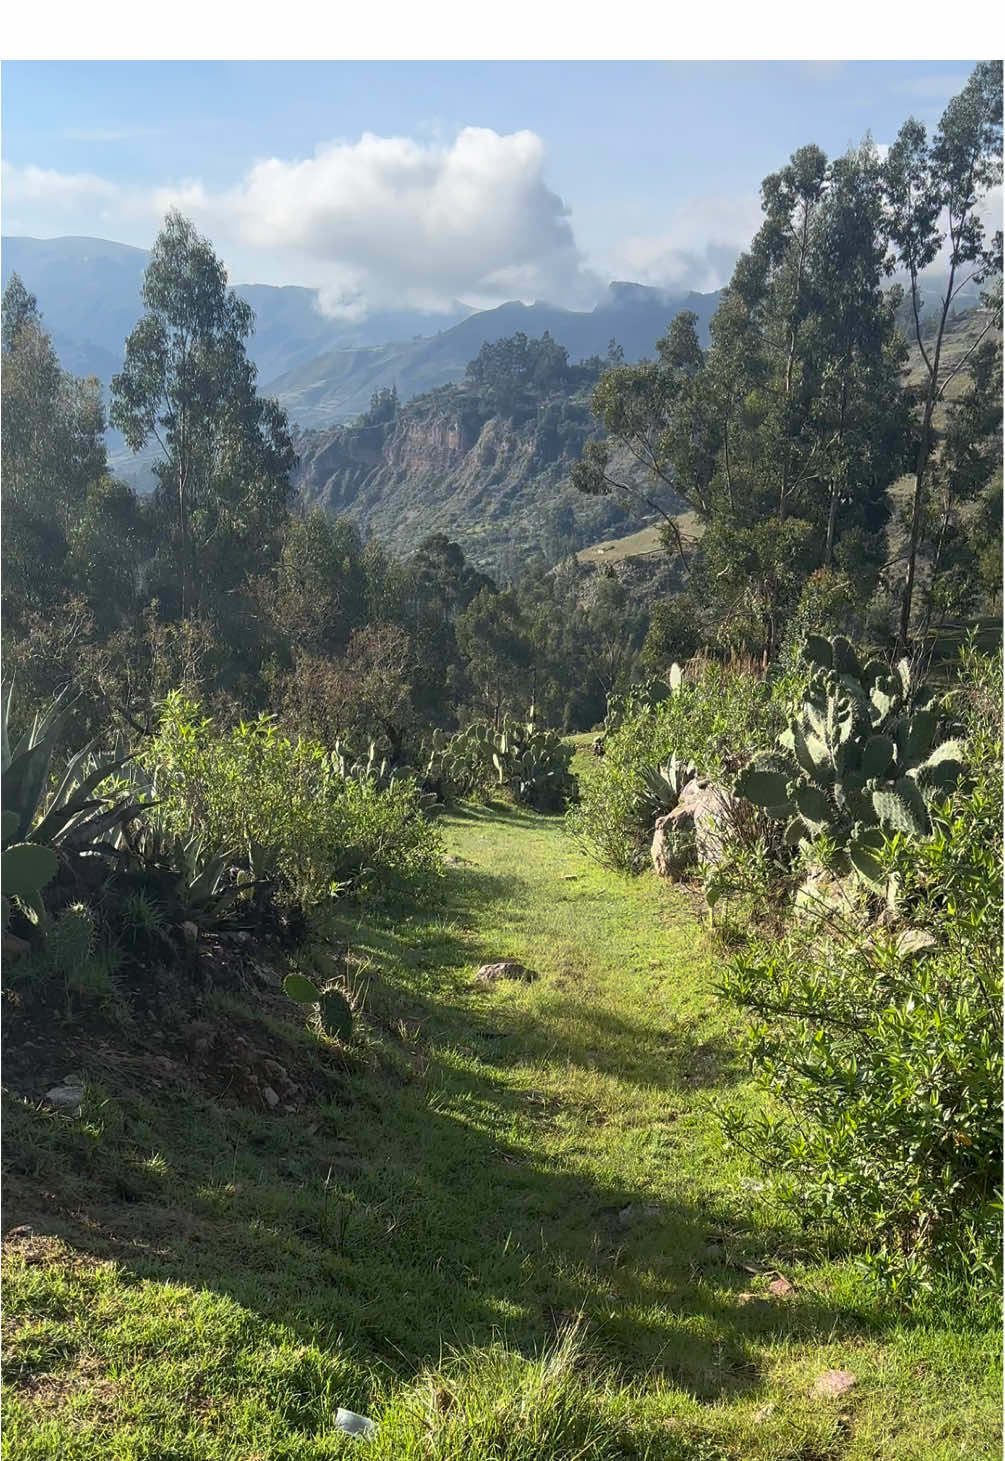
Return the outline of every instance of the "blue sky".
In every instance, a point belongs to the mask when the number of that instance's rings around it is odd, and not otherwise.
[[[759,181],[806,141],[839,153],[868,132],[887,143],[910,113],[932,125],[971,71],[973,62],[6,62],[3,67],[3,231],[48,236],[77,232],[148,246],[166,206],[176,201],[216,243],[236,280],[318,286],[326,308],[351,312],[402,301],[429,306],[458,297],[480,304],[515,295],[586,303],[611,276],[674,287],[717,288],[757,224]]]

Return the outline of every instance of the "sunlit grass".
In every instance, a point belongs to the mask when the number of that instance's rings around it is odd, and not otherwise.
[[[31,1224],[5,1251],[5,1455],[12,1458],[218,1461],[339,1456],[536,1461],[631,1457],[688,1461],[870,1461],[879,1457],[971,1461],[999,1454],[997,1336],[970,1315],[901,1316],[865,1289],[852,1258],[825,1254],[768,1209],[744,1154],[723,1148],[714,1107],[754,1099],[735,1056],[735,1027],[712,993],[716,969],[682,893],[595,869],[563,836],[560,822],[497,807],[469,810],[445,822],[452,863],[439,907],[374,921],[346,911],[329,930],[367,962],[365,1012],[355,1050],[332,1067],[330,1103],[294,1116],[266,1115],[113,1078],[95,1057],[80,1119],[47,1113],[13,1096],[7,1102],[6,1226]],[[533,984],[479,985],[476,968],[497,958],[517,958],[541,974]],[[811,1399],[812,1381],[826,1368],[852,1369],[859,1382],[840,1402]],[[377,1419],[375,1440],[360,1443],[333,1428],[339,1405]],[[795,1286],[785,1298],[767,1291],[777,1272]]]

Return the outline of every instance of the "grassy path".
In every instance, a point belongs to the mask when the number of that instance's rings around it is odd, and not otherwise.
[[[753,1099],[734,1056],[735,1034],[713,996],[715,968],[682,897],[646,878],[628,882],[590,866],[551,819],[482,808],[448,819],[449,873],[435,907],[405,920],[342,918],[331,931],[368,959],[365,1032],[333,1075],[329,1102],[293,1116],[218,1104],[180,1082],[130,1083],[94,1056],[82,1117],[57,1116],[14,1096],[6,1101],[7,1176],[4,1227],[29,1225],[5,1244],[6,1456],[27,1461],[274,1461],[366,1454],[332,1426],[339,1404],[379,1418],[370,1456],[565,1461],[630,1457],[678,1461],[870,1461],[874,1458],[976,1461],[999,1454],[996,1339],[938,1320],[905,1322],[866,1297],[852,1265],[806,1251],[796,1231],[772,1224],[743,1156],[723,1149],[713,1106]],[[536,983],[478,985],[474,970],[495,958],[517,958],[541,973]],[[858,1384],[841,1400],[812,1399],[813,1380],[828,1368],[854,1371]],[[297,1058],[310,1058],[311,1032],[276,1023],[270,1033]],[[249,1017],[234,1000],[219,1003],[234,1028]],[[768,1286],[779,1273],[795,1286],[779,1297]]]

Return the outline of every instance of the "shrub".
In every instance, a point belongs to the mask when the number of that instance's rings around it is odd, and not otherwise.
[[[567,817],[570,831],[599,863],[619,870],[636,871],[647,863],[653,825],[650,807],[645,798],[648,769],[667,764],[674,754],[680,763],[693,762],[700,774],[717,779],[732,774],[745,757],[769,744],[784,725],[784,707],[793,687],[789,681],[770,681],[746,670],[701,660],[689,666],[679,686],[658,700],[651,694],[630,698],[615,708],[605,740],[603,758],[581,785],[580,804]]]
[[[726,998],[756,1015],[749,1045],[753,1068],[778,1100],[777,1111],[751,1126],[727,1125],[732,1137],[747,1141],[778,1173],[780,1193],[808,1220],[836,1225],[864,1248],[870,1265],[895,1289],[931,1284],[938,1272],[958,1272],[991,1289],[997,1288],[1001,1238],[1002,1089],[1002,793],[1000,719],[996,753],[982,763],[971,787],[931,810],[932,834],[925,840],[888,837],[882,862],[898,881],[904,926],[857,935],[832,927],[825,939],[795,927],[781,945],[757,948],[736,957],[722,987]]]
[[[242,850],[250,864],[254,848],[268,847],[288,891],[305,907],[346,890],[393,892],[433,874],[440,867],[440,841],[438,831],[423,817],[420,793],[412,780],[398,779],[383,787],[374,780],[340,775],[339,758],[315,741],[285,737],[270,716],[242,723],[227,731],[218,730],[194,702],[175,692],[167,698],[156,737],[143,759],[153,777],[160,817],[166,830],[180,835],[201,834],[213,848]]]

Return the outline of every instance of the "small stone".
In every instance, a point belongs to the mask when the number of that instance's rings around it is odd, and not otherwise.
[[[270,1108],[275,1108],[280,1102],[279,1096],[271,1086],[265,1086],[262,1090],[262,1094]]]
[[[768,1419],[774,1412],[776,1407],[774,1402],[770,1402],[755,1412],[752,1419],[756,1423],[762,1423]]]
[[[630,1226],[640,1219],[645,1218],[653,1219],[662,1216],[665,1210],[662,1205],[655,1203],[644,1203],[642,1204],[630,1204],[618,1212],[618,1223],[623,1227]]]
[[[31,1225],[25,1224],[10,1229],[4,1236],[4,1241],[24,1241],[34,1237],[34,1229]]]
[[[794,1292],[794,1285],[783,1276],[779,1276],[772,1281],[768,1286],[768,1292],[776,1297],[784,1297]]]
[[[477,978],[483,982],[494,982],[505,979],[531,983],[540,977],[537,972],[516,961],[504,960],[483,965],[478,969]]]
[[[829,1398],[841,1396],[849,1391],[857,1382],[857,1376],[852,1372],[841,1370],[828,1370],[821,1374],[814,1383],[810,1393],[815,1398]]]
[[[197,924],[191,921],[186,921],[182,923],[182,930],[186,944],[190,948],[194,948],[197,944],[199,933],[199,929]]]
[[[61,1085],[52,1088],[46,1094],[46,1100],[56,1109],[65,1111],[74,1116],[79,1115],[84,1096],[84,1089],[78,1085]]]
[[[902,931],[896,940],[896,953],[899,959],[906,959],[935,945],[936,939],[929,931],[915,928],[909,928]]]

